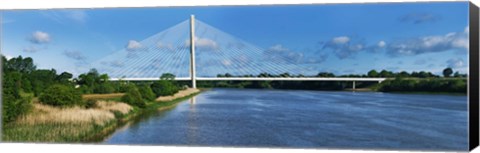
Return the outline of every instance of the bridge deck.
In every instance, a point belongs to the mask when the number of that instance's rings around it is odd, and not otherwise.
[[[290,78],[284,77],[210,77],[212,78],[206,77],[197,77],[196,80],[199,81],[372,81],[381,82],[387,79],[388,78],[363,78],[343,77],[288,77]],[[160,78],[112,78],[109,80],[114,81],[122,80],[127,81],[151,81],[160,80]],[[183,81],[187,81],[192,79],[189,77],[181,77],[179,78],[175,78],[175,80]]]

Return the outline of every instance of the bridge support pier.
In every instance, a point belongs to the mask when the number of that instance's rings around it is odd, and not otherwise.
[[[192,88],[196,88],[196,80],[195,63],[195,35],[194,22],[195,18],[194,15],[191,15],[190,22],[190,57],[190,72],[192,84]]]
[[[352,88],[354,91],[356,87],[354,86],[356,86],[356,82],[354,80],[353,82]]]

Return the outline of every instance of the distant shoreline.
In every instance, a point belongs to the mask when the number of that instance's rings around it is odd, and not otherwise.
[[[341,90],[330,90],[322,89],[318,90],[312,89],[277,89],[257,88],[244,88],[226,87],[215,87],[211,88],[208,89],[212,89],[214,88],[225,89],[242,89],[261,90],[278,90],[289,91],[287,90],[296,91],[319,91],[338,92],[376,92],[381,93],[400,94],[409,94],[428,95],[443,95],[462,96],[466,96],[469,94],[465,93],[445,92],[429,92],[409,91],[402,91],[404,92],[396,91],[391,91],[387,92],[383,91],[376,91],[375,89],[367,88],[356,88],[354,91],[352,88],[348,88]]]

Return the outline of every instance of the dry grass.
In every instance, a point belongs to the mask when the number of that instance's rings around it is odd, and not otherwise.
[[[86,109],[77,107],[69,108],[58,108],[50,106],[39,104],[34,104],[34,108],[33,112],[20,118],[16,122],[19,124],[26,124],[30,125],[50,123],[60,124],[65,123],[87,123],[94,122],[95,124],[102,125],[107,122],[111,120],[115,119],[114,114],[108,111],[97,109]]]
[[[101,101],[97,101],[97,103],[96,104],[99,109],[103,110],[107,110],[111,112],[116,111],[117,111],[123,114],[124,115],[130,112],[133,108],[133,107],[127,104],[119,102],[113,102]]]
[[[162,102],[166,101],[170,101],[187,96],[194,94],[200,91],[199,89],[191,88],[187,88],[189,89],[182,90],[178,92],[172,96],[161,96],[156,99],[156,101]]]
[[[118,102],[97,101],[95,108],[88,109],[79,107],[65,108],[54,107],[34,102],[32,111],[28,114],[19,118],[19,119],[7,126],[2,137],[4,141],[16,141],[39,142],[65,142],[84,141],[84,139],[96,134],[102,130],[106,126],[110,125],[116,121],[114,112],[118,112],[124,115],[129,113],[134,108],[127,104]]]
[[[132,110],[132,107],[124,103],[114,102],[98,101],[97,104],[98,108],[91,109],[87,109],[78,107],[68,108],[60,108],[36,103],[35,102],[33,112],[20,118],[16,122],[19,124],[25,124],[32,125],[37,124],[54,123],[58,124],[67,123],[88,123],[93,122],[98,125],[103,125],[111,120],[115,119],[115,114],[114,116],[113,111],[117,111],[123,114],[126,114]]]
[[[112,93],[110,94],[86,94],[82,95],[82,98],[85,99],[104,99],[115,98],[119,98],[123,96],[125,94],[123,93]]]
[[[55,124],[49,123],[47,124],[37,124],[33,125],[19,124],[11,124],[7,125],[3,132],[2,141],[9,142],[82,142],[86,138],[100,130],[95,125],[89,124]]]

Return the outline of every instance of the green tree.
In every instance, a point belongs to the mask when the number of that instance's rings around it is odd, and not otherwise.
[[[156,97],[161,96],[165,96],[172,95],[178,92],[179,89],[174,81],[175,77],[175,75],[169,73],[165,73],[163,74],[162,74],[159,81],[154,82],[151,86],[151,90],[155,93]]]
[[[2,95],[2,120],[4,124],[15,120],[17,117],[22,115],[26,113],[30,110],[32,106],[31,101],[32,97],[30,96],[21,97],[21,96],[16,97],[16,96],[9,94],[6,94]],[[4,88],[3,90],[8,90]]]
[[[397,74],[397,77],[408,77],[411,75],[409,73],[405,71],[401,71],[401,72]]]
[[[120,86],[118,83],[117,86],[113,85],[109,80],[109,76],[106,74],[99,74],[97,70],[95,69],[90,69],[88,73],[82,74],[79,75],[78,79],[76,79],[77,84],[80,85],[81,91],[84,93],[100,93],[98,94],[111,93],[115,91],[115,90],[119,90]]]
[[[456,71],[453,76],[454,77],[462,77],[462,75],[457,71]]]
[[[146,100],[151,101],[155,100],[156,96],[154,92],[152,90],[150,86],[146,84],[142,84],[144,85],[140,85],[138,89],[141,94],[142,98],[144,98]]]
[[[103,94],[112,93],[116,90],[115,89],[113,85],[109,82],[103,82],[105,83],[101,83],[94,86],[93,93]]]
[[[227,73],[223,76],[228,77],[232,77],[234,75],[232,75],[228,73]]]
[[[332,73],[325,72],[321,72],[317,74],[317,77],[334,77],[336,76]]]
[[[448,68],[450,67],[446,68],[443,70],[443,73],[444,77],[450,77],[451,76],[453,72],[452,68]]]
[[[130,86],[130,87],[122,98],[121,97],[122,102],[124,102],[130,105],[135,106],[142,108],[146,107],[146,103],[145,102],[142,98],[142,96],[140,92],[136,86]]]
[[[284,72],[286,73],[280,74],[280,77],[291,77],[291,76],[288,72]]]
[[[378,77],[379,75],[377,71],[375,70],[370,70],[367,74],[368,77]]]
[[[394,77],[393,72],[385,70],[382,70],[379,75],[381,77],[393,77],[393,75]]]
[[[29,76],[29,80],[31,80],[32,87],[34,92],[35,96],[39,96],[46,88],[56,83],[56,79],[57,77],[55,68],[50,70],[36,70],[32,72]]]
[[[174,75],[170,73],[165,73],[161,75],[160,79],[163,80],[174,80],[175,79],[175,75]]]
[[[23,73],[29,73],[37,69],[33,62],[33,59],[29,57],[25,58],[21,57],[23,56],[19,56],[15,58],[13,58],[5,62],[5,65],[4,70],[9,71],[17,71]]]
[[[428,73],[424,71],[420,71],[418,75],[418,77],[423,78],[425,78],[430,77],[430,73],[429,75]]]
[[[160,96],[165,96],[172,95],[178,92],[178,88],[170,81],[166,80],[161,80],[154,82],[151,86],[152,91],[153,91],[157,97]]]
[[[73,75],[72,74],[67,72],[64,72],[62,73],[56,77],[56,80],[62,83],[68,83],[71,78],[72,80]]]
[[[49,87],[40,95],[39,99],[41,103],[50,105],[55,106],[67,106],[82,105],[82,99],[81,94],[77,91],[71,86],[57,84]]]
[[[32,97],[27,95],[22,96],[20,85],[21,87],[22,74],[19,72],[7,72],[3,71],[2,74],[2,111],[2,121],[4,124],[15,120],[19,116],[29,111],[31,107],[31,101]]]

